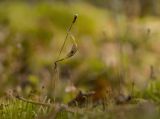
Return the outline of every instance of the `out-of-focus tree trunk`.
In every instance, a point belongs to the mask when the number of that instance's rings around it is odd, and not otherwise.
[[[140,2],[139,1],[141,0],[122,0],[123,2],[123,12],[130,18],[139,16],[141,8],[140,7]]]
[[[140,0],[140,8],[141,6],[140,16],[144,16],[148,14],[151,14],[153,11],[152,7],[153,9],[153,3],[152,5],[153,1],[156,1],[154,0]]]
[[[160,0],[84,0],[86,1],[100,7],[106,8],[110,10],[114,13],[122,13],[126,14],[129,18],[135,17],[139,16],[137,17],[142,17],[146,15],[160,15]]]

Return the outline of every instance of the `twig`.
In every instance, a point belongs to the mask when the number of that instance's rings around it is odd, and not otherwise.
[[[52,104],[39,102],[34,101],[25,99],[25,98],[19,96],[15,96],[17,97],[15,98],[25,102],[30,103],[37,105],[45,106],[50,107],[52,106]]]
[[[31,103],[32,104],[44,106],[53,108],[56,112],[59,111],[57,112],[64,110],[65,110],[72,113],[78,113],[82,114],[84,110],[85,109],[81,110],[83,109],[69,107],[68,105],[60,103],[53,103],[55,104],[51,103],[52,104],[48,103],[44,103],[30,100],[24,98],[19,96],[15,96],[15,98],[24,102]]]

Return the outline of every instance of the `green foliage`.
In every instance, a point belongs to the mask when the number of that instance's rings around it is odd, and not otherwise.
[[[146,99],[152,100],[156,102],[160,103],[160,91],[159,93],[160,87],[160,81],[158,80],[153,81],[155,80],[151,81],[148,85],[147,89],[141,94],[143,94],[143,98]]]
[[[3,102],[1,105],[0,114],[1,119],[15,119],[19,118],[24,119],[34,119],[38,117],[38,115],[42,115],[47,114],[48,110],[49,112],[48,108],[43,107],[21,101],[14,99],[10,100],[7,101],[7,103],[6,101],[2,100],[1,101]],[[4,102],[6,102],[5,104]]]

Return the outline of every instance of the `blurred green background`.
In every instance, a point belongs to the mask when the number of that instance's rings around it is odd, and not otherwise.
[[[96,81],[100,81],[99,76],[103,80],[111,82],[116,87],[120,76],[124,87],[130,87],[131,83],[134,82],[138,89],[145,89],[147,86],[150,79],[159,79],[160,65],[160,39],[160,0],[51,0],[33,0],[11,1],[7,0],[0,3],[0,94],[2,95],[9,89],[15,89],[29,93],[34,90],[36,92],[41,92],[42,87],[46,88],[52,77],[52,69],[57,56],[66,34],[68,28],[72,21],[74,14],[79,14],[77,22],[74,25],[72,32],[78,44],[78,53],[73,57],[63,62],[59,63],[60,73],[60,87],[61,95],[66,93],[68,88],[73,86],[77,89],[86,90],[91,90],[98,84],[104,87]],[[71,47],[72,44],[69,38],[63,51],[61,57],[65,56]]]

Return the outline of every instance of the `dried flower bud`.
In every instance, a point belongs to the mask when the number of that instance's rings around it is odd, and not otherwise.
[[[78,48],[77,50],[77,45],[75,44],[73,44],[71,50],[67,55],[67,57],[71,57],[75,55],[74,54],[77,52]]]
[[[78,16],[78,14],[76,14],[75,13],[74,18],[72,23],[75,23]]]

